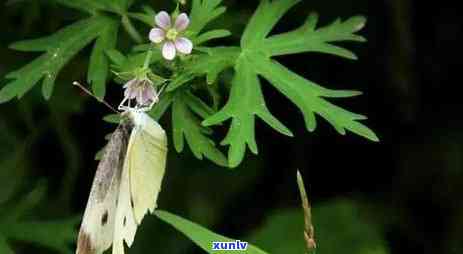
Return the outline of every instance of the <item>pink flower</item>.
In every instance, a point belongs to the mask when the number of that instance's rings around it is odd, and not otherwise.
[[[157,102],[158,98],[156,89],[153,87],[153,83],[147,79],[133,79],[129,81],[124,85],[125,92],[124,93],[124,100],[130,100],[135,99],[138,106],[149,106],[149,105]]]
[[[193,47],[193,43],[187,38],[180,35],[186,30],[189,25],[190,21],[186,13],[181,13],[176,19],[173,25],[170,15],[166,11],[162,11],[155,16],[155,22],[157,26],[150,31],[149,36],[149,40],[157,44],[163,43],[162,48],[162,54],[165,59],[169,60],[173,60],[178,52],[186,55],[191,53]]]

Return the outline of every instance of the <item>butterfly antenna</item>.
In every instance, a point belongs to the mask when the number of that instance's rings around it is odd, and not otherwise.
[[[121,113],[113,108],[110,104],[103,100],[97,97],[86,88],[79,83],[80,82],[75,81],[74,80],[73,85],[78,87],[82,90],[87,94],[94,98],[99,102],[102,103],[112,111],[118,114]]]

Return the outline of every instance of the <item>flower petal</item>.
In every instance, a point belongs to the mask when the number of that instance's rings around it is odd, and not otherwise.
[[[178,38],[175,42],[175,46],[178,51],[183,54],[190,54],[192,51],[193,46],[192,42],[188,39],[184,37],[180,37],[182,38]]]
[[[143,104],[148,104],[154,101],[155,95],[155,90],[153,86],[152,85],[147,85],[143,91]]]
[[[182,13],[176,18],[175,25],[175,29],[180,32],[185,30],[188,26],[190,22],[190,21],[186,13]]]
[[[136,79],[132,79],[127,82],[126,83],[123,87],[123,88],[127,88],[138,82],[138,80]]]
[[[160,11],[155,17],[155,23],[161,28],[165,30],[167,30],[171,28],[171,19],[170,15],[166,12],[164,11]]]
[[[143,91],[144,90],[140,89],[138,91],[137,89],[136,101],[138,106],[140,106],[144,105],[143,95]]]
[[[150,30],[149,37],[150,41],[155,42],[153,43],[158,43],[162,42],[165,38],[165,34],[164,30],[158,28],[154,28]]]
[[[172,60],[175,58],[176,54],[176,48],[174,43],[170,41],[167,41],[163,46],[162,50],[162,54],[164,58],[168,60]]]
[[[128,99],[133,99],[135,98],[137,94],[137,90],[136,88],[128,87],[124,92],[124,97]]]

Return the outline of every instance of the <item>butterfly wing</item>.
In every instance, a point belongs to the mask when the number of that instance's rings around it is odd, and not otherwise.
[[[153,212],[156,206],[158,196],[165,169],[167,148],[167,139],[164,131],[159,124],[150,118],[144,113],[137,112],[137,117],[133,117],[134,125],[130,136],[123,168],[119,193],[119,203],[117,207],[113,244],[113,254],[124,254],[124,240],[130,248],[132,244],[138,227],[144,216],[148,211]]]
[[[131,198],[130,188],[129,173],[129,167],[130,155],[128,152],[123,167],[119,195],[119,200],[116,212],[115,223],[115,228],[113,236],[113,245],[112,254],[124,254],[124,240],[130,248],[132,244],[136,233],[137,228],[137,224],[135,221],[133,210],[133,202]]]
[[[134,127],[128,147],[130,175],[130,183],[135,219],[138,225],[140,224],[144,216],[148,211],[152,213],[157,206],[157,201],[161,186],[166,166],[167,144],[167,138],[165,132],[160,125],[146,114],[142,113],[143,120],[143,124]]]
[[[117,200],[119,193],[119,188],[121,173],[123,166],[125,154],[128,144],[128,137],[129,133],[126,128],[126,126],[120,125],[114,132],[105,148],[104,153],[97,169],[84,215],[78,238],[76,254],[97,254],[102,253],[111,246],[114,229],[114,223],[116,214]]]

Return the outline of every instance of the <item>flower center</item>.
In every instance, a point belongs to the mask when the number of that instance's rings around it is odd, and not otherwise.
[[[168,30],[166,34],[166,37],[167,39],[172,41],[175,40],[178,35],[178,31],[177,33],[176,29],[172,28]]]

